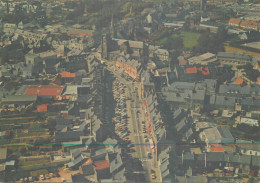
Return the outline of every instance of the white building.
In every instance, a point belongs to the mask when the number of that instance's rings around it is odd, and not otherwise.
[[[248,118],[241,118],[240,123],[241,124],[246,124],[250,126],[259,126],[258,122],[259,121],[254,119]]]

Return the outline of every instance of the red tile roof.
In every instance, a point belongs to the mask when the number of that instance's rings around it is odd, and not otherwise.
[[[229,23],[231,24],[235,24],[239,25],[239,24],[241,20],[239,19],[234,18],[230,18]]]
[[[109,164],[107,160],[103,161],[95,162],[93,166],[96,170],[99,170],[109,168]]]
[[[89,158],[81,165],[84,166],[94,163],[93,162],[91,158],[90,158]]]
[[[192,67],[190,68],[186,68],[186,72],[184,73],[188,74],[192,74],[197,73],[197,68],[196,67]]]
[[[193,25],[195,25],[195,21],[194,20],[190,20],[190,24]]]
[[[11,131],[9,130],[8,129],[5,133],[6,136],[10,136],[11,135]]]
[[[239,24],[242,26],[244,26],[250,28],[256,28],[257,29],[259,25],[259,23],[255,22],[245,21],[243,21]]]
[[[217,147],[211,146],[211,152],[224,152],[224,147]]]
[[[38,106],[37,107],[37,112],[47,112],[47,104],[43,104]]]
[[[179,65],[181,66],[185,66],[187,63],[187,61],[185,60],[179,60]]]
[[[255,172],[254,170],[250,170],[249,175],[254,176]]]
[[[260,85],[260,77],[258,77],[257,80],[257,84]]]
[[[158,69],[159,74],[160,73],[163,73],[168,72],[166,70],[162,69]]]
[[[76,74],[74,73],[72,73],[64,71],[65,72],[60,73],[61,78],[75,78]]]
[[[200,67],[202,68],[197,68],[198,72],[199,71],[204,75],[209,75],[210,73],[208,67]]]
[[[245,82],[242,78],[238,77],[236,80],[236,82],[235,80],[233,84],[240,84],[240,85],[244,83]]]
[[[63,115],[62,113],[62,117],[65,119],[68,119],[69,116],[68,113],[64,113]]]
[[[31,86],[26,90],[25,95],[30,95],[47,96],[60,96],[60,94],[61,94],[64,87],[65,86],[49,85],[36,85],[38,86],[34,85],[36,86]]]

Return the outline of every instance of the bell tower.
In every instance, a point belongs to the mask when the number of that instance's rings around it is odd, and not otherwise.
[[[102,37],[102,48],[101,57],[105,59],[108,59],[108,38],[107,34],[103,34]]]

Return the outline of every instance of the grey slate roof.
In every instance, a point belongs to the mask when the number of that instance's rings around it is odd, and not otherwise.
[[[75,159],[81,155],[81,151],[79,150],[75,150],[77,151],[72,152],[72,156],[74,160]]]
[[[117,153],[115,158],[114,159],[110,159],[109,163],[110,161],[110,169],[111,173],[112,173],[117,170],[121,167],[123,166],[123,164],[121,156]]]
[[[5,97],[7,98],[2,98],[2,102],[5,103],[14,103],[21,102],[19,103],[24,102],[35,102],[37,99],[37,95],[12,95],[10,96]]]
[[[219,88],[219,93],[222,94],[235,94],[246,95],[250,95],[250,93],[252,89],[253,88],[248,85],[246,86],[242,86],[235,84],[231,84],[227,85],[220,85]],[[259,90],[260,93],[260,87],[257,87],[253,90],[255,91]]]
[[[73,167],[80,164],[84,159],[82,156],[77,157],[75,160],[74,160],[68,163],[68,167],[70,168],[74,168]]]
[[[242,98],[241,103],[242,106],[247,106],[256,107],[260,107],[260,99],[258,98],[254,98],[249,97],[245,98]]]
[[[260,167],[260,157],[258,156],[252,156],[252,166]]]
[[[94,169],[92,165],[93,164],[88,164],[90,165],[86,165],[82,166],[82,169],[83,173],[85,176],[92,175],[95,173]]]
[[[218,96],[219,95],[215,96],[215,100],[214,101],[214,96],[211,96],[210,99],[210,104],[213,104],[223,106],[227,106],[234,107],[236,102],[236,98],[234,97]]]
[[[184,152],[183,155],[183,159],[186,160],[191,161],[189,160],[194,160],[194,154],[190,152]]]
[[[7,148],[0,148],[0,160],[6,160],[7,156]]]
[[[239,60],[245,60],[250,61],[251,59],[251,57],[247,55],[243,54],[234,53],[230,52],[218,52],[217,55],[218,58],[234,59]]]

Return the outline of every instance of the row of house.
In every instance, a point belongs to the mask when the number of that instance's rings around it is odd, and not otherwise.
[[[115,66],[119,68],[119,69],[123,69],[125,73],[126,73],[133,79],[137,81],[141,80],[140,79],[140,77],[142,69],[141,63],[138,62],[138,60],[127,58],[127,56],[125,57],[122,56],[118,58],[115,64]]]
[[[152,93],[146,93],[145,101],[143,105],[145,113],[145,115],[148,125],[148,133],[152,138],[151,145],[152,151],[154,154],[154,158],[155,156],[157,161],[158,157],[158,156],[163,149],[163,146],[156,144],[161,144],[165,142],[166,138],[166,130],[163,124],[163,123],[160,112],[158,107],[159,103],[158,103],[156,95]]]
[[[247,29],[259,30],[259,28],[260,24],[257,22],[250,21],[246,21],[239,19],[235,18],[231,18],[229,21],[229,25],[234,26],[235,26]]]

